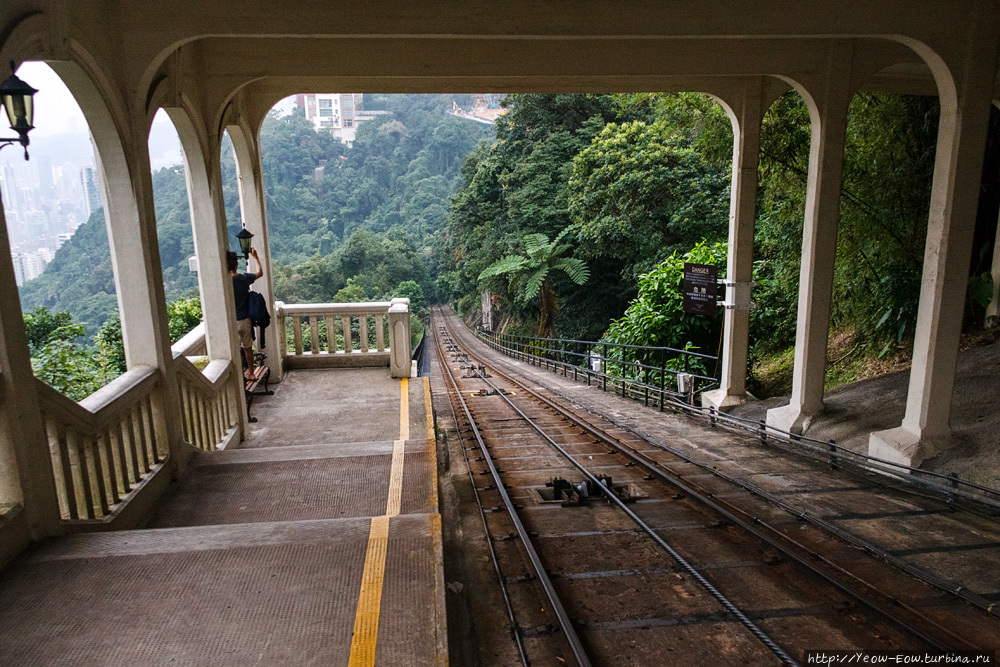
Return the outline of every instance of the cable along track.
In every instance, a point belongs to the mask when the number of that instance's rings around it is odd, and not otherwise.
[[[679,477],[673,478],[662,463],[647,456],[653,447],[612,424],[597,426],[543,397],[525,384],[484,365],[457,344],[458,340],[440,326],[435,329],[441,363],[451,385],[452,399],[466,418],[480,457],[467,459],[484,510],[483,519],[493,544],[518,543],[522,560],[509,556],[494,559],[503,584],[508,588],[528,585],[555,610],[548,625],[512,619],[519,641],[527,630],[535,641],[553,627],[549,643],[565,642],[555,653],[578,664],[649,664],[648,660],[736,663],[764,659],[793,665],[804,649],[975,650],[982,648],[925,611],[928,604],[962,614],[965,604],[935,598],[929,587],[906,576],[902,597],[872,586],[839,564],[869,557],[839,540],[827,539],[825,554],[787,534],[803,525],[791,515],[784,524],[770,523]],[[521,661],[531,662],[530,640]],[[514,603],[511,617],[525,614]],[[534,572],[516,571],[531,562]],[[488,473],[493,482],[477,485]]]

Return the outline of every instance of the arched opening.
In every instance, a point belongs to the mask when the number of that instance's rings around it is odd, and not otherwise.
[[[176,342],[202,321],[202,310],[198,290],[198,264],[194,254],[194,243],[190,207],[190,193],[185,171],[185,156],[177,129],[167,112],[160,108],[154,117],[148,139],[157,227],[157,234],[171,342]]]
[[[0,155],[0,185],[15,271],[35,376],[75,400],[81,400],[119,375],[116,351],[109,341],[122,338],[117,318],[117,299],[103,206],[106,198],[89,126],[75,98],[58,74],[42,62],[27,62],[19,69],[20,76],[38,88],[35,125],[31,138],[31,160],[25,163],[20,152],[9,150]]]

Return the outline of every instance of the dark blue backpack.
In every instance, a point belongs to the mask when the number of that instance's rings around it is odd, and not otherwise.
[[[267,327],[270,323],[271,317],[266,308],[266,303],[262,295],[257,292],[251,291],[249,293],[248,310],[251,321],[254,326]]]

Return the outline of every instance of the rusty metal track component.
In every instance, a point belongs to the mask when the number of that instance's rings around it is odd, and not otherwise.
[[[520,519],[486,447],[485,443],[451,370],[446,363],[442,363],[454,391],[454,395],[458,400],[480,448],[498,491],[538,579],[547,597],[565,638],[569,644],[577,664],[581,667],[590,667],[592,663],[542,563],[526,529]]]
[[[819,517],[800,509],[759,487],[705,464],[666,444],[639,432],[608,417],[601,417],[618,427],[635,434],[646,442],[676,457],[748,492],[852,545],[857,547],[929,585],[947,594],[958,598],[994,616],[1000,616],[1000,608],[997,603],[913,565],[881,548],[846,531]],[[664,468],[657,462],[602,432],[544,396],[493,367],[495,372],[509,382],[521,386],[523,390],[564,416],[573,419],[590,434],[617,448],[625,455],[650,469],[654,474],[675,485],[692,484],[689,480]],[[772,531],[784,539],[789,539],[784,534],[758,520],[753,522]],[[941,628],[944,633],[955,636],[945,628]],[[730,502],[725,504],[734,507]]]
[[[468,472],[472,489],[480,515],[485,535],[487,536],[486,542],[492,565],[496,573],[504,601],[506,613],[511,624],[511,633],[517,649],[519,658],[523,667],[529,667],[530,663],[526,653],[525,647],[517,627],[517,622],[507,587],[497,557],[496,550],[489,536],[490,532],[478,486],[476,485],[464,444],[464,439],[458,426],[459,422],[454,406],[454,401],[449,400],[453,420],[456,426],[459,443],[462,449]],[[445,365],[440,342],[435,335],[437,349],[442,367]]]
[[[589,433],[610,445],[630,459],[649,469],[657,478],[682,490],[690,496],[784,554],[788,558],[827,581],[838,589],[903,629],[911,635],[940,650],[949,650],[948,646],[901,617],[886,606],[859,593],[808,560],[816,560],[870,590],[893,606],[899,606],[949,638],[969,648],[976,648],[973,644],[914,609],[845,570],[832,561],[736,506],[721,499],[676,474],[665,472],[660,463],[636,451],[592,426],[517,380],[497,370],[494,365],[492,371],[506,381],[518,387],[518,391],[532,396]],[[637,434],[661,449],[755,495],[796,516],[802,513],[762,490],[699,462],[668,446]],[[945,585],[910,565],[901,569],[923,582],[967,600],[965,596],[980,597]],[[860,547],[872,554],[893,565],[895,558],[872,545],[852,536],[848,542]],[[569,461],[591,479],[596,479],[543,431],[537,430]],[[815,517],[802,516],[821,529],[827,528],[824,521]],[[489,393],[503,395],[500,388],[483,378],[492,389]],[[514,410],[527,419],[526,415],[508,399],[504,397]],[[840,529],[829,533],[842,539]],[[619,500],[612,494],[607,494],[613,503]],[[616,424],[634,433],[634,429]]]
[[[617,449],[624,455],[638,462],[660,479],[674,486],[722,516],[727,520],[756,536],[789,558],[871,609],[889,619],[913,635],[940,651],[947,651],[952,649],[895,614],[888,608],[860,594],[809,562],[807,558],[817,559],[849,576],[866,587],[873,588],[870,584],[857,578],[822,555],[793,540],[775,528],[755,517],[751,517],[749,521],[740,518],[741,510],[723,500],[711,498],[708,494],[685,481],[680,477],[666,472],[654,461],[636,451],[625,447],[505,374],[494,371],[562,414],[573,419],[576,424]],[[613,494],[606,490],[602,484],[601,489],[609,499],[618,504],[647,532],[674,556],[674,551],[664,542]],[[540,433],[574,465],[590,478],[596,480],[594,476],[570,456],[556,443],[539,429]],[[942,632],[965,644],[967,649],[978,648],[931,620],[921,615],[921,620],[936,627]],[[807,552],[807,556],[800,555],[781,542],[765,534],[754,526],[761,526],[801,550]],[[691,572],[714,596],[718,592],[692,568]],[[895,599],[895,604],[902,606],[912,613],[920,615],[918,611]],[[523,415],[520,410],[504,397],[516,411]],[[682,564],[687,565],[679,556],[675,556]],[[748,627],[756,636],[755,627]],[[888,595],[878,591],[883,596],[892,600]]]
[[[516,406],[512,400],[501,392],[499,388],[480,374],[481,379],[494,389],[511,407],[577,469],[584,474],[607,499],[617,506],[664,550],[680,564],[681,568],[689,574],[755,637],[785,664],[794,665],[799,664],[755,623],[744,614],[740,609],[709,582],[697,569],[662,538],[621,500],[617,495],[586,468],[574,459],[532,419]]]

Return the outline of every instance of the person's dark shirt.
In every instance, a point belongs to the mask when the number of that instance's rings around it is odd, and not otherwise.
[[[232,276],[233,287],[236,315],[236,319],[240,320],[249,318],[249,312],[248,310],[250,285],[256,280],[255,274],[245,273]]]

